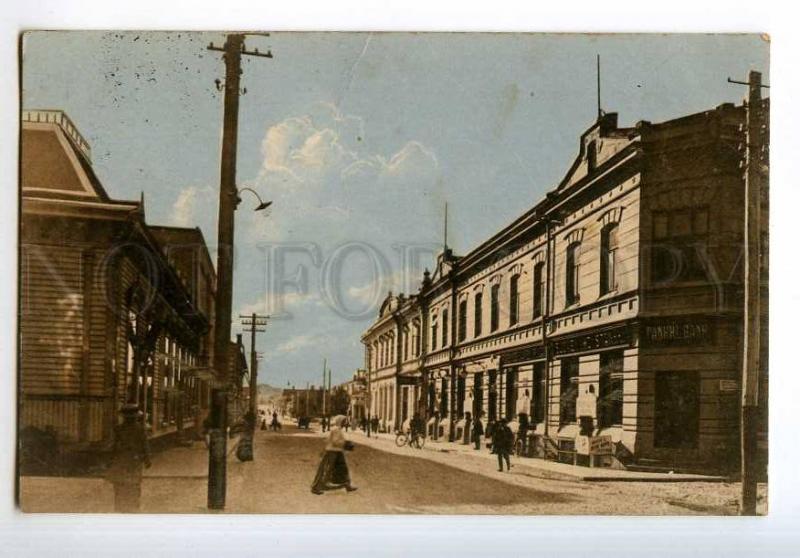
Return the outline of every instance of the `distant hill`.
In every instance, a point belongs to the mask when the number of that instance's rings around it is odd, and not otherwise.
[[[258,384],[259,404],[271,406],[279,400],[283,391],[282,388],[277,388],[267,384]]]

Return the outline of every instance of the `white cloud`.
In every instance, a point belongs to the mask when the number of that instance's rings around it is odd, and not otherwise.
[[[284,354],[293,353],[305,348],[319,345],[329,340],[326,336],[314,335],[297,335],[292,337],[288,340],[278,345],[275,350],[276,353]]]

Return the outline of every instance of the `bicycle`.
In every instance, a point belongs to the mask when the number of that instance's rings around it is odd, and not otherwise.
[[[425,441],[424,435],[416,434],[412,434],[400,431],[396,435],[395,442],[398,447],[402,447],[409,444],[409,447],[413,447],[420,450],[424,447]]]

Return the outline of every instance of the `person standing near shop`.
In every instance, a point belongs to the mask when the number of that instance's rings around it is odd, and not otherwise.
[[[140,508],[142,475],[143,469],[151,466],[148,442],[142,419],[143,415],[136,404],[125,404],[121,410],[124,421],[115,428],[114,445],[111,464],[107,472],[107,478],[114,486],[114,503],[115,511],[119,513],[131,513],[138,512]]]
[[[511,466],[510,461],[510,454],[513,442],[513,434],[505,419],[501,419],[497,421],[493,434],[492,445],[493,452],[497,454],[498,462],[498,471],[503,472],[503,462],[505,461],[507,470],[510,471]]]
[[[477,413],[472,425],[472,438],[474,442],[474,450],[480,450],[481,438],[484,433],[484,428],[479,414]]]

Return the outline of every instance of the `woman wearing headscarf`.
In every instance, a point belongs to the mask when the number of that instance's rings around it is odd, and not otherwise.
[[[331,426],[323,455],[311,488],[312,493],[322,495],[323,491],[344,488],[349,492],[357,490],[351,483],[348,468],[344,454],[345,450],[353,450],[353,445],[345,437],[342,428],[346,418],[342,415],[337,415],[331,421]]]

